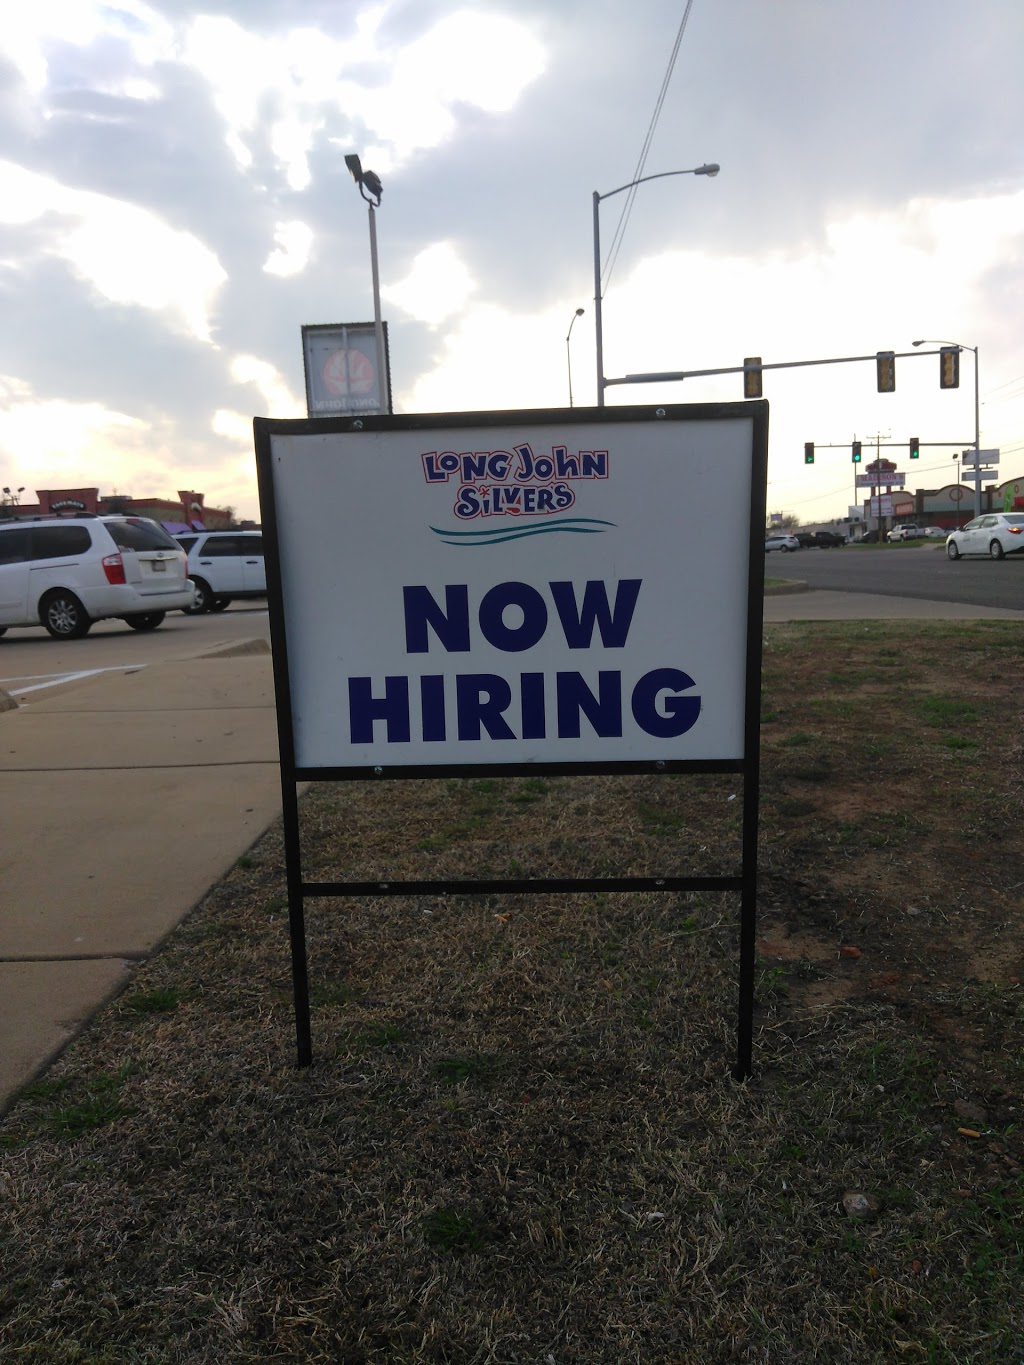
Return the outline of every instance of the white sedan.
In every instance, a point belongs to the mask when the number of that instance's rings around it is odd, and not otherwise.
[[[998,560],[1013,554],[1024,554],[1024,513],[991,513],[971,520],[964,527],[952,532],[946,539],[946,553],[951,560],[956,560],[966,555],[983,555]]]
[[[766,535],[764,546],[766,553],[775,550],[787,552],[801,549],[799,540],[795,535],[783,534]]]

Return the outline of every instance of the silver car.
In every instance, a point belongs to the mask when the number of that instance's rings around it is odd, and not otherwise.
[[[794,535],[780,533],[766,536],[764,546],[766,553],[776,550],[787,552],[800,549],[800,540]]]
[[[952,561],[967,555],[980,555],[999,560],[1009,555],[1024,554],[1024,512],[987,513],[970,521],[964,527],[950,533],[946,540],[946,553]]]

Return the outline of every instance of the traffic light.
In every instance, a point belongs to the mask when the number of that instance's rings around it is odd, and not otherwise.
[[[762,375],[760,367],[762,362],[760,356],[744,357],[743,393],[745,399],[762,397]],[[753,369],[747,367],[758,367]]]
[[[918,459],[920,455],[920,445],[919,438],[915,436],[910,438],[910,459]]]
[[[882,392],[893,392],[895,388],[895,352],[878,352],[876,356],[876,369],[877,391]]]
[[[959,347],[943,347],[940,351],[940,389],[950,389],[959,387],[959,365],[960,351]]]
[[[852,443],[852,462],[856,464],[861,463],[861,456],[862,444],[859,440]]]
[[[814,449],[814,443],[810,442],[805,443],[804,452],[805,464],[809,465],[814,464],[815,460]]]

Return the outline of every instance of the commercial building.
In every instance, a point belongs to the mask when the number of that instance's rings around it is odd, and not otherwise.
[[[36,490],[37,503],[26,503],[18,493],[5,488],[0,499],[0,516],[26,517],[40,515],[68,515],[76,513],[108,514],[119,513],[146,517],[161,523],[172,535],[192,530],[218,530],[236,525],[231,509],[206,507],[203,493],[180,489],[176,500],[153,497],[135,498],[121,494],[101,495],[98,488],[73,488],[75,489]]]

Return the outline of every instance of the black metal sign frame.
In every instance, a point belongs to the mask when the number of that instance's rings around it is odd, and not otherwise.
[[[304,902],[309,897],[420,896],[585,892],[737,892],[740,900],[736,1063],[732,1074],[741,1081],[751,1075],[755,968],[761,681],[768,411],[764,400],[741,403],[556,409],[279,420],[255,418],[254,430],[266,563],[280,757],[283,821],[298,1063],[302,1068],[313,1062]],[[751,424],[745,660],[743,758],[567,763],[448,764],[377,767],[301,767],[296,761],[284,591],[282,577],[273,449],[274,436],[343,434],[473,427],[665,421],[711,422],[742,419]],[[632,774],[735,773],[743,777],[741,856],[736,876],[646,876],[508,879],[313,881],[302,876],[297,784],[314,781],[423,779],[441,777]],[[732,506],[728,518],[730,527],[743,526],[743,512]]]

